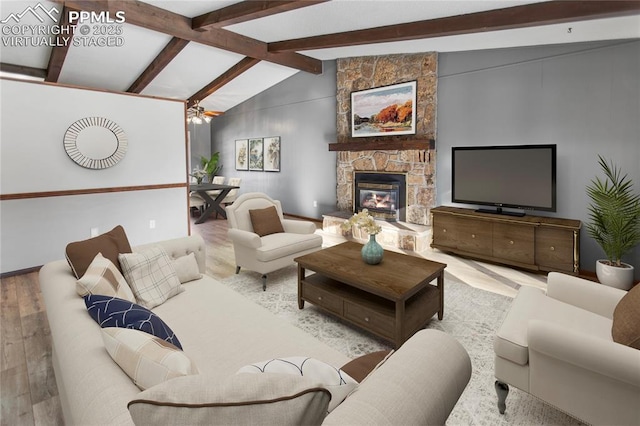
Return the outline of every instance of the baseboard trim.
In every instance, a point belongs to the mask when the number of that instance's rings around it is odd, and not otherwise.
[[[297,215],[288,213],[283,213],[284,216],[292,217],[298,219],[306,220],[318,223],[322,223],[323,221],[322,219],[306,217],[306,216]]]

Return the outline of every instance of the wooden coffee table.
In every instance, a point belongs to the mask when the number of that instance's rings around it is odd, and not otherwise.
[[[366,264],[361,257],[362,244],[347,242],[293,259],[298,263],[298,307],[303,310],[305,300],[326,311],[392,342],[397,349],[412,335],[429,322],[433,315],[437,313],[440,321],[443,317],[444,299],[444,269],[448,265],[390,251],[385,251],[383,261],[377,265]],[[307,268],[316,273],[305,276]],[[437,279],[437,285],[430,284]]]

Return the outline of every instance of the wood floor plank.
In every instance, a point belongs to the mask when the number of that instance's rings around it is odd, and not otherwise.
[[[0,305],[3,309],[0,309],[0,370],[2,371],[25,364],[25,359],[21,324],[16,289],[16,281],[15,277],[10,277],[0,280],[0,292],[1,296]]]
[[[31,389],[31,395],[32,403],[35,404],[48,399],[58,394],[52,364],[52,349],[49,325],[45,312],[37,312],[22,318],[22,325],[24,340],[24,345],[27,362],[28,376]]]
[[[64,423],[60,401],[58,396],[54,396],[38,403],[33,406],[33,410],[34,422],[36,426],[54,426],[63,425]]]
[[[33,425],[34,423],[32,404],[30,394],[30,387],[26,363],[21,364],[23,365],[0,371],[0,388],[2,392],[0,411],[0,425]]]
[[[22,317],[36,313],[45,311],[45,307],[42,295],[40,291],[39,284],[37,277],[38,273],[36,272],[31,272],[31,273],[15,276],[16,288],[20,316]]]

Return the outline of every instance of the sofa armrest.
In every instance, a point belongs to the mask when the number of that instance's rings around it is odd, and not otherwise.
[[[255,233],[238,229],[228,229],[228,235],[231,240],[234,244],[237,244],[251,248],[258,248],[262,246],[262,241],[259,235]]]
[[[282,219],[281,221],[284,229],[286,233],[307,234],[313,234],[316,230],[316,226],[313,222],[307,221],[287,219]]]
[[[530,320],[528,327],[528,340],[530,352],[538,352],[562,362],[570,364],[611,378],[618,381],[624,382],[636,387],[640,387],[640,351],[630,347],[575,331],[543,320]],[[536,376],[535,366],[532,362],[530,376]]]
[[[620,299],[628,292],[616,288],[604,285],[574,276],[555,272],[548,273],[547,286],[547,295],[555,299],[589,311],[594,313],[611,319],[613,316],[613,312]]]
[[[461,344],[452,337],[440,331],[429,329],[419,331],[407,341],[380,366],[375,370],[336,408],[325,419],[322,425],[347,425],[402,424],[443,425],[469,381],[471,374],[471,364],[468,354]]]

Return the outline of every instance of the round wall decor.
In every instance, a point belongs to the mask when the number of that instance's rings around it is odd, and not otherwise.
[[[111,120],[101,117],[88,117],[75,121],[66,131],[64,137],[64,149],[71,159],[80,166],[91,169],[103,169],[113,166],[123,159],[127,150],[128,142],[126,135],[120,126]]]

